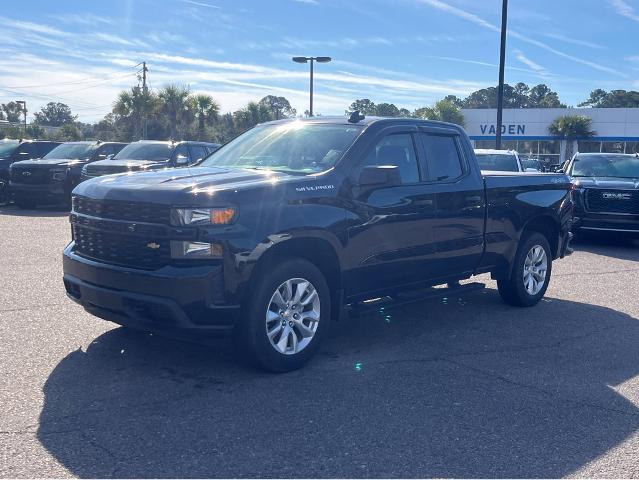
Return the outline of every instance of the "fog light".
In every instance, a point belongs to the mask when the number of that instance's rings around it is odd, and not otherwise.
[[[221,258],[223,254],[223,247],[217,243],[181,241],[171,241],[171,256],[175,259],[202,259]]]

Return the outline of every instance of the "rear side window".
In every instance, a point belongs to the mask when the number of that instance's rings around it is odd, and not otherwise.
[[[43,154],[37,143],[28,142],[20,145],[15,153],[15,160],[17,161],[30,159],[35,158],[40,158]]]
[[[446,181],[453,180],[460,177],[463,172],[462,164],[455,136],[451,135],[420,134],[424,149],[428,168],[425,170],[429,172],[429,180],[434,181]]]

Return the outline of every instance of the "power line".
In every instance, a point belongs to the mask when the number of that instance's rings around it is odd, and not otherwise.
[[[12,89],[13,88],[21,89],[24,88],[39,88],[56,86],[61,85],[72,85],[85,83],[95,81],[97,77],[93,76],[94,77],[88,77],[84,79],[65,82],[61,82],[54,84],[29,85],[17,86],[5,86],[4,88]],[[123,72],[128,71],[133,68],[137,68],[140,64],[124,69],[119,69],[108,75],[109,76],[115,76],[119,75]]]

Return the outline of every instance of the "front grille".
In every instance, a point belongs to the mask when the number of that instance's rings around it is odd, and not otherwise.
[[[635,214],[639,214],[639,191],[635,190],[609,190],[587,189],[586,194],[586,208],[589,212],[598,213]]]
[[[45,168],[35,168],[13,167],[11,170],[11,181],[15,183],[28,184],[40,184],[49,183],[50,179],[50,171]]]
[[[98,200],[80,196],[74,196],[73,205],[74,212],[95,217],[138,222],[169,224],[170,218],[170,207],[162,205],[110,200]]]
[[[151,239],[130,235],[111,233],[82,226],[74,223],[72,226],[75,243],[75,252],[80,255],[91,259],[132,268],[145,269],[151,270],[163,267],[170,262],[170,242],[165,239],[154,243]],[[150,243],[160,246],[157,248],[149,248]]]

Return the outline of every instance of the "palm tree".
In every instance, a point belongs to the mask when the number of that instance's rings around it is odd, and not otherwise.
[[[189,95],[189,88],[177,85],[168,85],[159,91],[158,95],[162,102],[161,111],[166,115],[171,139],[176,140],[185,132],[192,120],[193,112],[190,108]]]
[[[133,140],[141,138],[143,129],[143,121],[154,113],[158,107],[158,99],[156,95],[147,90],[146,92],[136,86],[130,90],[120,92],[117,99],[113,105],[113,113],[117,115],[127,126],[126,130],[130,133],[128,140]]]
[[[273,120],[272,114],[271,113],[267,106],[254,102],[249,102],[243,109],[239,110],[234,113],[234,122],[238,134],[243,132],[260,123]]]
[[[591,130],[592,121],[590,117],[579,115],[568,115],[559,117],[547,128],[550,134],[567,140],[565,159],[571,159],[574,152],[574,144],[577,139],[584,138],[589,138],[597,134]]]
[[[214,122],[218,120],[220,108],[219,104],[210,95],[204,94],[199,94],[189,97],[192,104],[192,109],[198,122],[198,140],[204,140],[206,125],[210,126],[214,124]]]

